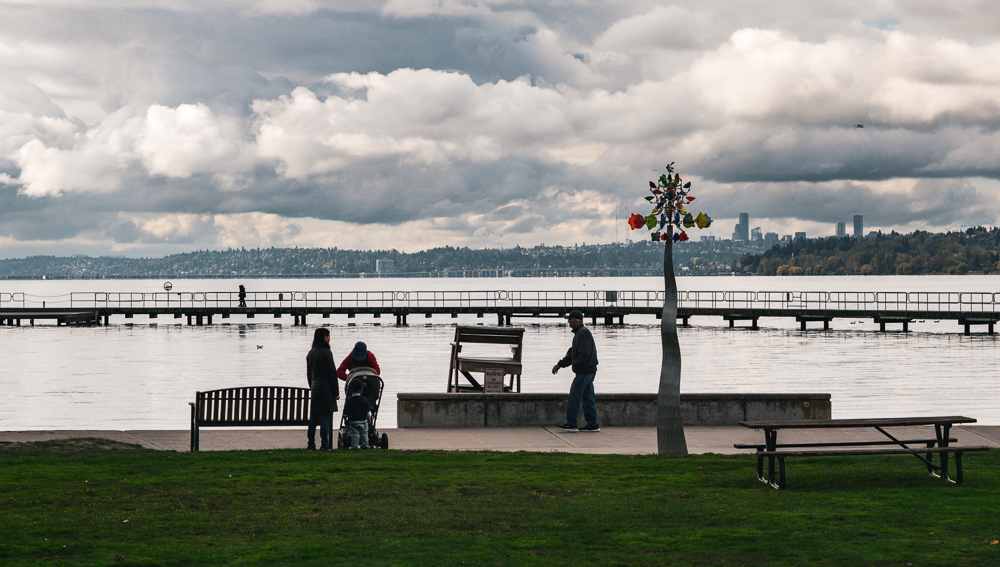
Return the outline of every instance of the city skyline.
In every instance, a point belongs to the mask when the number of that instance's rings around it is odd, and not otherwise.
[[[0,6],[0,257],[59,254],[151,256],[232,246],[329,246],[416,251],[445,245],[478,247],[625,241],[622,211],[643,212],[645,188],[671,160],[697,191],[699,208],[716,221],[703,235],[727,240],[742,211],[754,219],[752,228],[781,227],[780,234],[829,234],[832,226],[864,210],[867,231],[939,231],[1000,224],[1000,166],[992,124],[1000,118],[998,17],[1000,5],[976,0],[931,9],[903,0],[837,5],[809,0],[792,4],[750,0],[575,2],[572,9],[539,0],[378,0],[373,2],[244,0],[151,0],[147,2],[24,0]]]

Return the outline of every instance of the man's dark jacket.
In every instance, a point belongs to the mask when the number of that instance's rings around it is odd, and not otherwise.
[[[563,368],[571,366],[574,373],[579,374],[595,374],[597,369],[598,361],[596,351],[596,346],[590,330],[585,325],[581,324],[572,330],[574,334],[572,345],[568,350],[566,355],[563,359],[559,361],[558,365]]]

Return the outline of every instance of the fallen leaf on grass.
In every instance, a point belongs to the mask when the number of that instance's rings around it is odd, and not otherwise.
[[[994,540],[990,542],[989,545],[996,545],[1000,544],[1000,540]]]

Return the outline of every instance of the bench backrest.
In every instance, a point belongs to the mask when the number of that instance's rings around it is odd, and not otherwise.
[[[233,426],[252,425],[271,426],[294,425],[307,425],[310,417],[311,390],[307,388],[276,386],[259,386],[221,389],[196,393],[195,418],[200,426]]]
[[[480,343],[497,344],[520,345],[523,339],[524,328],[475,327],[456,326],[455,343]]]

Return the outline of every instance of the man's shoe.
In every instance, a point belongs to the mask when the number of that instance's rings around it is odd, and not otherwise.
[[[314,445],[310,445],[306,447],[308,451],[313,451],[317,450],[316,446]]]
[[[590,426],[592,425],[587,425],[579,428],[578,431],[583,432],[600,432],[600,428],[598,425]]]
[[[557,426],[557,430],[564,432],[577,432],[578,430],[577,426],[572,426],[568,424],[562,424]]]

